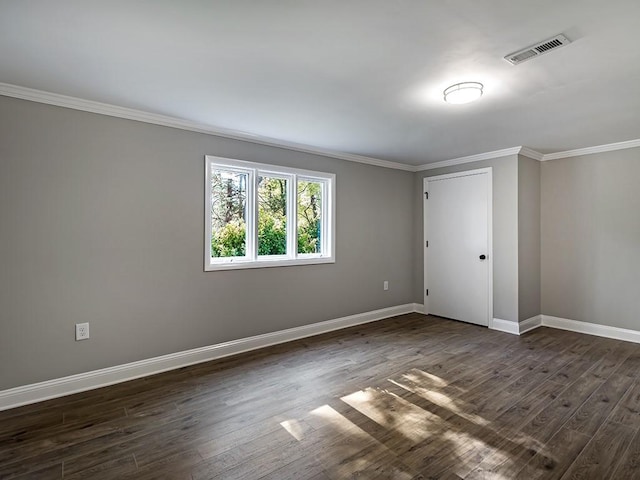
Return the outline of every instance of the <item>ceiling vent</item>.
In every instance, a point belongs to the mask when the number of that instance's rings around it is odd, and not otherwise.
[[[570,43],[570,40],[562,34],[560,34],[551,38],[516,52],[509,54],[503,58],[510,63],[516,65],[559,48]]]

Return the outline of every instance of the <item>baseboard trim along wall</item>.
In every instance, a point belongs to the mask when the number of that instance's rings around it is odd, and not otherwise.
[[[636,343],[640,343],[640,331],[584,322],[546,315],[542,315],[542,320],[540,326],[544,326],[597,336]]]
[[[71,394],[103,387],[187,366],[205,362],[241,353],[316,335],[413,312],[422,313],[424,309],[420,304],[411,303],[348,316],[312,324],[189,350],[102,369],[0,391],[0,411]]]
[[[519,324],[516,322],[495,318],[493,318],[493,323],[491,329],[503,332],[512,334],[519,335]]]
[[[410,303],[330,320],[312,324],[175,353],[102,369],[0,391],[0,411],[63,396],[103,387],[188,366],[291,341],[409,313],[424,313],[424,305],[415,303]],[[542,326],[637,343],[640,343],[640,331],[607,326],[545,315],[538,315],[520,322],[516,322],[494,318],[492,329],[498,331],[519,335]]]
[[[541,326],[541,315],[538,315],[520,322],[517,322],[494,318],[492,329],[499,331],[516,335],[520,335]]]
[[[640,331],[633,330],[579,321],[546,315],[538,315],[518,323],[510,321],[498,319],[493,319],[493,329],[504,332],[519,335],[525,333],[542,326],[602,337],[631,342],[640,343]]]
[[[542,315],[537,315],[527,319],[519,323],[519,330],[518,334],[520,335],[527,332],[537,328],[542,325]]]

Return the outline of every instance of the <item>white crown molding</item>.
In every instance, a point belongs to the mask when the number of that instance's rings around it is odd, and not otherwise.
[[[519,154],[538,161],[547,161],[573,157],[618,150],[640,147],[640,139],[621,142],[554,153],[543,154],[526,146],[520,146],[473,155],[425,164],[414,167],[414,171],[422,171],[445,167],[462,164],[471,163],[513,155]]]
[[[640,147],[640,139],[636,139],[634,140],[626,141],[596,146],[577,149],[554,153],[544,154],[541,160],[546,161],[592,154]]]
[[[416,166],[364,156],[328,150],[230,129],[205,125],[174,117],[77,98],[4,83],[0,83],[0,95],[77,110],[184,130],[239,140],[257,144],[280,148],[381,167],[414,172]]]
[[[520,151],[519,154],[524,156],[538,161],[542,161],[544,156],[543,154],[527,147],[523,146],[522,146]]]
[[[500,150],[478,154],[425,164],[415,167],[415,171],[422,171],[445,167],[468,163],[472,163],[490,159],[499,158],[519,154],[523,147],[519,146]]]
[[[174,117],[58,94],[0,82],[0,96],[10,97],[124,119],[238,140],[268,146],[381,167],[412,172],[416,172],[519,154],[540,161],[546,161],[631,148],[640,147],[640,139],[553,153],[543,154],[527,147],[519,146],[431,163],[416,166],[377,158],[335,151],[225,128],[206,125]]]
[[[94,389],[196,364],[295,340],[413,312],[423,313],[423,305],[411,303],[348,316],[326,321],[218,344],[170,354],[116,366],[0,391],[0,411],[24,405]]]

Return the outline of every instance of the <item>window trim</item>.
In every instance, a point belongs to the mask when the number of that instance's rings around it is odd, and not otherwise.
[[[214,271],[331,263],[335,263],[335,240],[336,236],[335,219],[335,210],[336,175],[330,173],[266,164],[206,155],[205,162],[204,216],[205,220],[204,237],[204,271]],[[211,170],[218,168],[247,173],[246,221],[247,229],[245,257],[230,257],[212,262],[211,251],[211,184],[210,180]],[[257,222],[259,209],[257,194],[258,179],[259,175],[289,178],[287,193],[289,199],[287,211],[287,223],[292,222],[293,227],[287,231],[287,255],[259,256],[257,248],[258,237],[257,232]],[[310,181],[319,181],[323,183],[322,207],[322,254],[301,254],[297,252],[297,180]]]

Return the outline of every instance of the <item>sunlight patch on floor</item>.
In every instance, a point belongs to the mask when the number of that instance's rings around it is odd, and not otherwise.
[[[450,396],[427,387],[420,386],[410,381],[405,382],[389,379],[390,382],[427,400],[432,403],[448,410],[465,419],[478,425],[487,426],[491,422],[478,415],[468,413],[464,409],[472,410],[473,407],[466,405],[464,401],[450,397]]]
[[[359,427],[328,405],[324,405],[310,412],[309,422],[314,429],[314,438],[316,442],[316,452],[319,458],[326,458],[335,463],[338,458],[345,459],[360,452],[365,448],[370,448],[377,445],[386,448],[371,435]]]
[[[311,419],[314,423],[313,427],[317,429],[330,429],[339,434],[347,435],[360,441],[368,441],[378,442],[372,436],[328,405],[323,405],[310,412]]]
[[[442,428],[442,420],[432,413],[425,410],[386,390],[368,388],[340,398],[342,401],[387,429],[397,431],[413,443],[417,443],[429,437]]]
[[[314,439],[314,450],[317,458],[332,478],[392,478],[396,480],[410,480],[415,477],[415,472],[411,472],[408,466],[402,463],[394,452],[367,432],[359,427],[328,405],[324,405],[311,411],[309,421],[315,430],[312,435]],[[355,397],[361,400],[370,398],[370,392],[356,392]]]
[[[281,422],[280,421],[280,425],[291,435],[297,440],[302,441],[305,435],[305,430],[298,420],[292,419]]]
[[[405,378],[416,383],[420,383],[422,381],[427,380],[431,382],[433,387],[437,387],[442,388],[448,386],[449,384],[447,381],[436,375],[420,370],[414,369],[410,372],[402,376]]]

